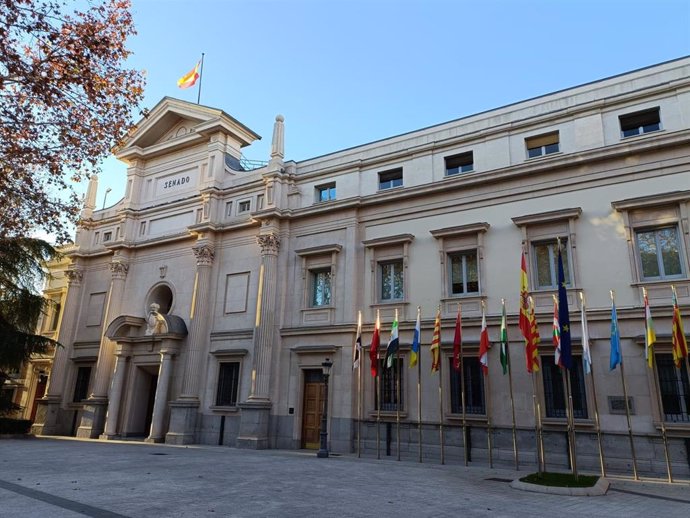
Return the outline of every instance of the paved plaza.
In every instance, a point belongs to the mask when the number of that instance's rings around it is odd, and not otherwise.
[[[318,459],[313,452],[239,450],[226,447],[193,446],[183,447],[126,442],[106,442],[66,439],[0,439],[0,516],[62,518],[84,516],[103,517],[283,517],[320,517],[389,516],[407,517],[476,516],[552,516],[558,512],[558,518],[592,516],[658,516],[687,518],[690,514],[690,483],[673,484],[612,478],[608,495],[597,497],[567,497],[523,492],[509,488],[508,481],[528,473],[477,465],[444,465],[344,456]]]

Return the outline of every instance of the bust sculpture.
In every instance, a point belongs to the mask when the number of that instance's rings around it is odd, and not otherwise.
[[[147,323],[147,328],[145,334],[150,335],[159,334],[167,332],[167,326],[165,318],[159,311],[160,307],[158,303],[152,303],[146,319]]]

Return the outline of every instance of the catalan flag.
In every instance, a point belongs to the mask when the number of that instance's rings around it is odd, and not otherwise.
[[[370,354],[371,371],[371,375],[374,377],[378,376],[378,351],[380,344],[380,322],[379,313],[377,309],[376,320],[371,342],[369,356]]]
[[[456,319],[454,338],[453,347],[453,369],[459,372],[461,367],[462,347],[462,327],[461,306],[462,305],[458,304],[458,311]]]
[[[533,302],[529,296],[528,287],[528,280],[525,254],[523,249],[521,256],[520,293],[520,304],[519,327],[524,338],[525,342],[526,365],[528,373],[532,373],[539,370],[538,351],[538,346],[540,339]]]
[[[527,369],[528,373],[536,372],[540,370],[539,359],[538,344],[541,342],[538,325],[536,319],[535,308],[534,303],[531,297],[529,297],[529,324],[530,334],[529,341],[526,346]]]
[[[437,311],[434,327],[433,335],[430,350],[432,358],[432,362],[431,371],[435,372],[439,371],[440,365],[441,325],[441,318],[440,307]]]
[[[415,326],[413,339],[411,348],[410,361],[410,367],[413,367],[417,365],[419,356],[421,335],[421,323],[420,319],[421,309],[419,306],[417,309],[417,317]]]
[[[684,359],[688,357],[688,347],[686,337],[684,333],[683,325],[680,311],[677,300],[676,292],[673,287],[673,309],[672,332],[672,349],[673,357],[676,367],[680,367]]]
[[[189,72],[180,78],[177,82],[178,87],[182,89],[186,89],[192,87],[196,83],[200,76],[201,61],[199,61],[193,69]]]
[[[656,341],[656,336],[647,294],[646,288],[643,288],[643,298],[645,317],[645,357],[649,368],[653,368],[654,357],[653,346]]]
[[[482,305],[482,325],[480,334],[479,357],[479,361],[482,367],[483,374],[488,376],[488,352],[490,347],[487,324],[486,322],[485,309],[484,305]]]

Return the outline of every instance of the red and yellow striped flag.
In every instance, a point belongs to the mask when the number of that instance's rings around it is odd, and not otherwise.
[[[682,320],[675,290],[672,286],[673,296],[673,308],[672,331],[672,349],[673,357],[676,367],[680,368],[682,361],[688,357],[688,347],[686,338],[684,332]]]
[[[191,87],[196,83],[200,76],[200,71],[201,61],[199,61],[193,69],[185,75],[178,79],[177,84],[179,88],[184,89]]]
[[[440,307],[437,311],[434,327],[433,336],[431,345],[430,349],[432,357],[432,363],[431,372],[437,372],[440,367],[440,362],[441,328],[441,318]]]
[[[528,373],[539,371],[538,350],[538,346],[540,339],[535,313],[534,305],[529,296],[528,285],[528,278],[525,254],[523,249],[521,256],[520,293],[520,304],[519,327],[524,338],[525,342],[526,364]]]

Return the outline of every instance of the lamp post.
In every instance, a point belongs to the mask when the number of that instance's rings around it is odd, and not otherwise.
[[[108,195],[112,190],[112,189],[108,187],[105,192],[103,200],[103,207],[101,208],[105,209],[106,204],[106,200]]]
[[[320,448],[317,453],[317,458],[329,458],[329,453],[327,443],[327,420],[328,398],[328,390],[329,378],[333,362],[327,358],[323,363],[322,361],[322,366],[324,385],[324,399],[320,430]]]

